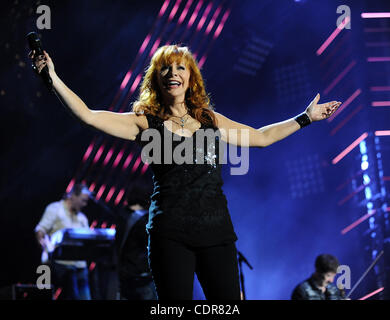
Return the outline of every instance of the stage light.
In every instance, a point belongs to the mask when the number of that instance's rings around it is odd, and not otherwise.
[[[366,143],[367,142],[363,141],[362,142],[361,141],[359,145],[360,149],[360,153],[362,154],[366,154],[367,152],[367,148]]]
[[[369,200],[370,199],[372,198],[372,194],[371,189],[370,187],[366,187],[365,190],[365,198]]]
[[[363,181],[365,185],[369,184],[371,180],[370,179],[368,175],[366,174],[364,174],[363,177]]]
[[[317,55],[321,55],[330,44],[345,27],[345,25],[347,25],[349,23],[350,19],[349,17],[346,17],[343,21],[332,33],[316,52]]]
[[[367,62],[388,62],[390,61],[390,57],[367,57]]]
[[[375,218],[373,217],[372,216],[369,220],[369,227],[370,229],[374,229],[375,227]]]
[[[369,166],[369,163],[367,161],[363,161],[361,164],[361,169],[363,170],[367,170]]]
[[[364,18],[390,18],[390,12],[370,12],[364,13],[365,12],[361,13],[361,17]]]

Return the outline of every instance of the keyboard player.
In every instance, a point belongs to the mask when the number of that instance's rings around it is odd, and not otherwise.
[[[81,184],[75,184],[70,192],[65,195],[63,199],[49,204],[46,208],[40,221],[35,229],[36,238],[43,250],[42,259],[42,263],[49,263],[48,252],[53,248],[50,248],[50,236],[57,231],[66,228],[89,228],[88,219],[81,211],[87,204],[91,194],[87,187]],[[89,287],[87,263],[83,261],[56,260],[51,262],[51,266],[52,282],[55,289],[62,288],[59,298],[70,300],[90,300],[91,296]]]

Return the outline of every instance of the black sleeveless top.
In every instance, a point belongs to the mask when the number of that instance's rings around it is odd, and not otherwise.
[[[153,181],[154,189],[150,199],[151,203],[149,209],[149,219],[146,229],[149,234],[156,233],[165,237],[182,242],[191,246],[209,246],[233,242],[237,240],[228,210],[226,198],[222,190],[223,181],[221,176],[220,149],[222,153],[222,147],[218,129],[210,125],[201,124],[200,128],[190,137],[186,137],[175,134],[168,130],[164,124],[164,120],[156,116],[146,114],[149,127],[143,133],[147,133],[151,128],[155,129],[154,133],[161,135],[161,141],[157,140],[160,150],[161,162],[149,160],[153,173]],[[187,161],[182,164],[178,164],[163,157],[169,153],[173,156],[178,145],[192,145],[191,161]],[[208,139],[199,133],[208,131],[213,133],[213,139]],[[142,148],[143,156],[153,156],[155,152]],[[152,136],[146,141],[137,140],[143,147],[153,140]],[[168,141],[172,144],[171,148],[165,145]],[[186,155],[182,149],[181,156]]]

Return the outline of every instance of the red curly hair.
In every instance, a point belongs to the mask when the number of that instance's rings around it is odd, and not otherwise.
[[[166,45],[159,48],[153,56],[144,76],[141,86],[138,100],[133,103],[132,109],[137,115],[145,113],[160,117],[165,120],[168,118],[167,107],[163,103],[159,86],[157,80],[157,75],[163,66],[173,64],[171,63],[184,61],[190,72],[189,87],[186,92],[185,99],[190,115],[203,124],[212,124],[215,128],[216,124],[216,120],[210,100],[209,95],[206,93],[204,81],[196,61],[188,47],[181,47],[177,45]]]

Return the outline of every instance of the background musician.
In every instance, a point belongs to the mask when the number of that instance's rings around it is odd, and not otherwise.
[[[148,262],[147,251],[148,240],[146,230],[146,225],[148,221],[148,215],[149,199],[151,191],[140,182],[128,193],[126,206],[119,212],[117,224],[116,242],[118,262],[118,273],[120,298],[123,300],[156,300],[157,296],[154,285]]]
[[[87,204],[91,193],[88,188],[81,184],[75,184],[71,191],[65,195],[63,199],[49,204],[46,208],[40,221],[35,229],[36,237],[43,250],[42,261],[44,263],[49,262],[47,251],[50,251],[50,236],[57,231],[66,228],[89,228],[88,219],[81,211]],[[52,282],[56,290],[59,286],[62,290],[60,297],[67,300],[90,300],[91,298],[89,286],[87,265],[86,261],[55,260],[51,261]]]
[[[292,294],[291,300],[345,300],[344,291],[339,290],[333,283],[335,277],[337,273],[337,269],[339,265],[337,258],[329,254],[320,254],[315,261],[315,271],[310,278],[297,285]]]

